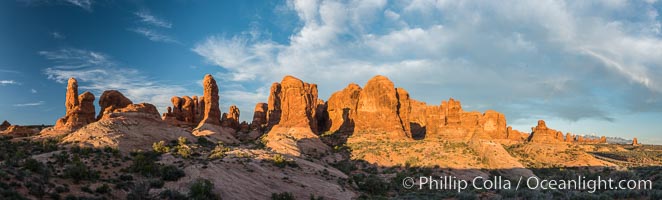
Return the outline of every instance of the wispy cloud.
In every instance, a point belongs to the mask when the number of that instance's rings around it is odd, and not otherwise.
[[[160,33],[155,30],[147,28],[134,28],[132,29],[128,29],[131,31],[139,34],[148,38],[149,40],[157,42],[175,43],[179,43],[178,41],[172,38],[171,37]]]
[[[93,4],[92,0],[66,0],[64,1],[79,7],[87,11],[92,11],[92,4]]]
[[[32,89],[29,91],[33,94],[36,94],[37,92],[37,90],[33,89]]]
[[[65,39],[66,37],[62,34],[58,32],[54,31],[55,32],[51,32],[50,35],[55,39]]]
[[[15,104],[12,106],[17,107],[23,107],[38,106],[42,105],[46,102],[42,101],[38,101],[38,102],[25,103],[21,104]]]
[[[84,90],[90,90],[98,96],[105,90],[119,90],[134,102],[146,102],[154,104],[163,112],[166,106],[170,106],[170,97],[177,95],[187,94],[191,95],[183,86],[163,83],[164,82],[155,81],[135,68],[121,67],[107,56],[103,53],[80,49],[67,48],[54,51],[41,51],[40,54],[55,64],[53,67],[46,68],[44,71],[48,78],[64,85],[69,78],[73,77],[77,78],[79,82],[79,89]]]
[[[476,109],[496,109],[504,112],[515,120],[536,118],[544,116],[571,121],[590,119],[612,121],[612,112],[629,112],[626,106],[615,106],[629,101],[630,97],[648,97],[659,103],[662,92],[662,44],[657,9],[652,5],[641,2],[614,4],[602,1],[578,1],[494,2],[416,1],[397,3],[382,1],[365,1],[345,3],[334,1],[305,1],[293,0],[288,2],[289,12],[295,13],[300,23],[286,42],[279,42],[266,38],[256,38],[246,34],[230,35],[210,35],[191,49],[209,62],[224,69],[220,77],[228,82],[242,84],[261,84],[263,88],[287,74],[318,83],[321,97],[328,97],[332,92],[342,89],[348,82],[365,81],[377,74],[388,75],[398,85],[408,89],[414,98],[437,104],[440,100],[455,97],[470,105],[479,105],[490,99],[489,104]],[[642,98],[636,102],[661,111],[660,104],[645,104]],[[603,95],[604,91],[615,91],[622,96]],[[257,92],[237,93],[256,96]]]
[[[147,10],[143,10],[141,11],[133,13],[140,18],[140,22],[150,25],[165,28],[172,28],[172,23],[169,22],[163,19],[157,17],[153,15],[148,11]]]
[[[12,85],[20,85],[20,83],[14,80],[0,80],[0,84],[1,86]]]

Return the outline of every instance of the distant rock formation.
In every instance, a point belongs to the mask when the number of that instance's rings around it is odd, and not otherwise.
[[[632,144],[634,146],[639,146],[640,144],[639,145],[638,141],[636,137],[634,139],[633,137]]]
[[[57,120],[53,130],[72,131],[78,129],[86,125],[95,121],[95,113],[94,102],[95,98],[93,94],[89,92],[85,92],[79,96],[78,93],[78,84],[76,79],[72,77],[68,81],[65,104],[66,111],[65,116]]]
[[[529,142],[540,143],[559,143],[560,141],[558,138],[558,131],[548,128],[544,120],[539,120],[537,126],[532,128],[532,132],[529,139]]]
[[[9,125],[5,130],[0,130],[0,135],[6,135],[14,137],[25,137],[34,135],[40,132],[39,131],[38,129],[24,126],[13,125]]]
[[[216,125],[221,126],[221,114],[219,106],[219,102],[218,87],[216,82],[210,74],[206,74],[203,80],[203,90],[204,112],[203,119],[199,123],[197,129],[207,124]]]
[[[323,143],[316,134],[317,130],[317,122],[316,115],[318,103],[318,98],[317,85],[306,83],[292,76],[287,76],[279,83],[273,83],[270,94],[267,115],[268,126],[272,126],[265,138],[266,146],[277,152],[289,154],[297,156],[304,154],[313,155],[319,155],[331,149]]]
[[[0,123],[0,131],[3,131],[10,127],[12,125],[6,120],[5,119],[2,123],[1,125]]]

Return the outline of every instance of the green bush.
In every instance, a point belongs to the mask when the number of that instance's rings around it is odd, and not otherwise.
[[[224,157],[226,152],[230,151],[230,148],[226,147],[224,147],[224,145],[219,143],[211,152],[209,156],[210,159],[220,159]]]
[[[191,149],[187,144],[188,143],[186,138],[184,137],[179,137],[178,139],[177,152],[179,155],[185,158],[187,158],[192,154],[192,150]]]
[[[158,141],[160,142],[153,143],[152,147],[153,149],[153,151],[160,153],[166,153],[170,152],[170,147],[166,146],[164,141]]]
[[[295,161],[291,160],[287,160],[284,156],[280,154],[277,154],[273,156],[272,160],[274,165],[280,168],[283,168],[287,166],[294,167],[298,167],[298,165]]]
[[[213,184],[211,181],[204,179],[197,179],[190,187],[190,192],[189,190],[188,198],[194,200],[205,200],[220,199],[213,192]]]
[[[107,184],[103,184],[103,185],[96,188],[95,191],[96,193],[103,194],[109,193],[111,190],[111,189]]]
[[[79,160],[70,165],[66,167],[65,167],[63,175],[65,178],[69,178],[73,179],[74,183],[78,183],[82,180],[95,180],[99,178],[99,173],[96,171],[92,170],[87,166]]]
[[[150,152],[137,152],[133,157],[133,161],[131,165],[130,165],[128,169],[130,172],[139,173],[144,176],[149,177],[156,177],[160,175],[160,166],[156,162],[158,159],[158,154]]]
[[[271,200],[293,200],[295,199],[292,193],[287,192],[284,192],[280,193],[272,193],[271,198]]]
[[[176,181],[185,176],[185,172],[175,166],[171,165],[168,165],[161,168],[161,176],[162,180],[167,181]]]

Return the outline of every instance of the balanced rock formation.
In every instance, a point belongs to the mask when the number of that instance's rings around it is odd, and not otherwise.
[[[547,127],[544,120],[539,120],[537,126],[532,128],[532,132],[529,139],[529,142],[538,143],[558,143],[561,141],[557,138],[558,134],[558,131],[551,129]]]
[[[57,120],[55,125],[53,129],[56,130],[71,131],[75,130],[95,121],[95,113],[94,102],[95,98],[93,94],[89,92],[85,92],[79,96],[78,93],[78,84],[76,79],[72,77],[68,80],[68,84],[66,94],[65,106],[66,110],[65,116]]]
[[[319,155],[331,149],[323,143],[316,134],[317,130],[317,122],[316,115],[318,103],[318,98],[317,85],[306,83],[292,76],[287,76],[279,83],[273,83],[270,94],[267,115],[267,119],[269,126],[273,126],[264,139],[266,146],[277,152],[298,156],[303,154],[314,155]]]
[[[218,87],[216,82],[214,78],[210,74],[206,74],[203,80],[203,92],[204,110],[203,119],[199,123],[197,129],[205,125],[205,124],[216,125],[221,126],[221,114],[219,106],[219,102]]]
[[[0,123],[0,131],[4,131],[5,130],[12,125],[7,121],[5,119],[2,123],[1,125]]]

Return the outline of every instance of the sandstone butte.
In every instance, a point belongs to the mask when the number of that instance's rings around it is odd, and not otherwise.
[[[57,120],[54,129],[56,130],[71,131],[75,130],[95,121],[95,111],[94,104],[95,97],[92,93],[88,92],[78,95],[78,84],[76,78],[70,78],[68,82],[66,94],[65,107],[66,109],[65,116]]]

